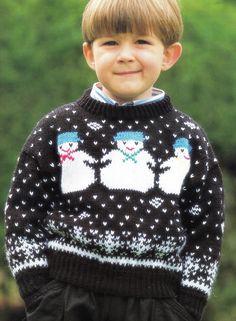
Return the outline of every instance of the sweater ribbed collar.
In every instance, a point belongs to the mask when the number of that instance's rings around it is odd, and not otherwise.
[[[79,106],[91,114],[107,119],[116,120],[120,119],[121,120],[126,120],[149,119],[153,119],[166,114],[172,111],[173,107],[170,100],[170,97],[167,95],[160,101],[142,104],[143,105],[131,106],[115,106],[111,104],[101,102],[94,99],[90,96],[91,88],[86,90],[80,99],[75,103]]]

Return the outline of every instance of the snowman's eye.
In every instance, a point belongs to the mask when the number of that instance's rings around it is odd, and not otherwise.
[[[62,149],[62,146],[59,146],[60,149]]]
[[[123,141],[123,143],[125,146],[127,142]]]
[[[73,143],[69,143],[69,146],[72,147],[73,145]]]
[[[138,142],[135,142],[135,145],[138,145]]]
[[[184,151],[184,149],[181,149],[182,154]]]

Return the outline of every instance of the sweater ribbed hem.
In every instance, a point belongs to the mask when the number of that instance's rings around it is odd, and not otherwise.
[[[199,321],[201,320],[204,308],[206,306],[207,300],[207,296],[202,295],[197,291],[193,289],[181,288],[180,292],[179,290],[179,295],[178,300],[185,308],[195,319]]]
[[[60,253],[51,252],[49,256],[49,263],[50,275],[56,279],[94,292],[115,295],[138,297],[150,297],[155,298],[176,297],[177,290],[179,283],[179,275],[175,273],[166,271],[149,269],[150,270],[125,266],[123,267],[110,264],[100,263],[87,259],[67,254],[66,256]]]
[[[150,119],[165,115],[166,114],[173,110],[173,107],[170,100],[170,97],[166,95],[163,100],[130,107],[128,106],[121,106],[119,105],[115,106],[111,104],[101,102],[94,99],[90,96],[91,89],[87,89],[84,94],[76,103],[89,113],[99,116],[99,115],[106,119],[115,120],[121,119],[128,120],[145,119],[149,118]]]

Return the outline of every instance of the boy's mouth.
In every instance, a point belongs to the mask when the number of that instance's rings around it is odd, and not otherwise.
[[[129,75],[133,75],[137,74],[141,72],[141,70],[136,70],[138,71],[126,71],[114,73],[117,75],[124,76]]]

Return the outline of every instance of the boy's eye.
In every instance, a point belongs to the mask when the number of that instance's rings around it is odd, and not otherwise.
[[[103,45],[108,46],[113,46],[117,45],[117,42],[112,40],[108,41],[107,41],[103,43]]]
[[[140,39],[136,41],[138,42],[136,43],[141,44],[150,44],[150,42],[147,42],[149,41],[142,39]]]

